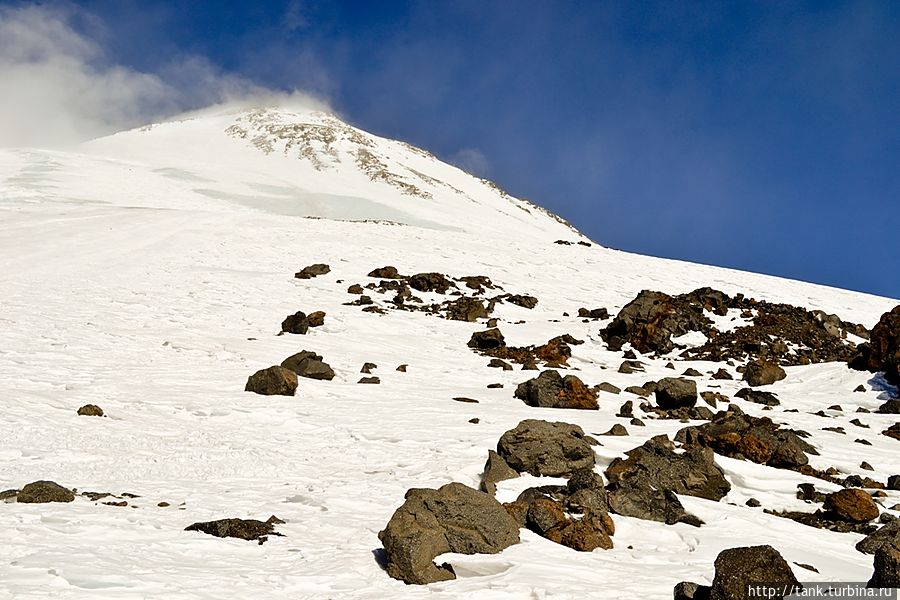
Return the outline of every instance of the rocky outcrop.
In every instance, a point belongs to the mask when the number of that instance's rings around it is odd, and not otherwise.
[[[856,544],[855,548],[862,553],[873,554],[883,545],[892,545],[900,549],[900,519],[892,519],[880,528]]]
[[[410,287],[415,290],[422,292],[435,292],[440,294],[444,294],[452,287],[457,286],[443,274],[435,272],[427,272],[413,275],[407,281]]]
[[[683,335],[691,331],[704,331],[710,328],[713,322],[703,314],[703,305],[681,296],[674,297],[660,292],[642,290],[633,301],[624,306],[610,324],[600,334],[612,350],[620,350],[624,344],[629,343],[638,351],[645,354],[654,352],[662,354],[670,352],[676,347],[671,338]]]
[[[546,408],[598,409],[597,392],[589,388],[578,378],[572,375],[562,377],[556,370],[545,370],[537,377],[529,380],[518,385],[514,396],[531,406]]]
[[[293,396],[298,386],[298,381],[297,374],[293,371],[281,366],[274,366],[258,371],[249,377],[245,387],[245,391],[252,392],[263,395],[274,395]]]
[[[52,481],[40,480],[26,485],[18,493],[16,497],[17,502],[22,503],[42,503],[61,502],[66,503],[74,501],[75,496],[73,491],[66,488]]]
[[[470,322],[474,322],[481,318],[488,318],[489,312],[482,300],[467,296],[462,296],[457,299],[449,302],[445,305],[446,313],[448,319]]]
[[[282,536],[282,534],[275,532],[275,525],[285,522],[272,515],[267,521],[248,519],[230,518],[205,522],[198,522],[186,527],[184,531],[197,531],[220,538],[231,537],[246,540],[257,540],[261,544],[265,542],[270,535]]]
[[[892,545],[885,545],[876,550],[873,562],[874,570],[873,576],[869,581],[867,587],[872,588],[895,588],[900,587],[900,549]]]
[[[675,446],[664,434],[652,438],[640,446],[629,451],[626,459],[616,458],[606,470],[606,476],[612,485],[626,484],[630,487],[647,487],[664,490],[670,490],[678,494],[689,495],[717,501],[724,497],[732,489],[722,470],[714,461],[714,455],[711,449],[696,447],[681,453],[675,452]]]
[[[887,380],[895,385],[900,385],[900,304],[889,312],[883,314],[878,323],[872,330],[870,339],[867,366],[872,371],[883,371]]]
[[[592,448],[592,441],[579,426],[565,423],[529,419],[521,422],[515,428],[504,433],[498,442],[497,452],[511,468],[520,473],[526,472],[536,476],[565,477],[580,469],[593,468],[595,461],[595,455]]]
[[[456,576],[448,563],[438,566],[432,561],[436,556],[450,552],[465,554],[487,553],[494,554],[519,541],[518,524],[492,496],[472,489],[459,483],[450,483],[438,489],[412,489],[407,492],[404,504],[397,509],[379,536],[386,553],[388,575],[410,584],[424,584],[452,579]]]

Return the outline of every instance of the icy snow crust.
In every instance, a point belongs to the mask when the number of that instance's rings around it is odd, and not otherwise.
[[[601,324],[573,318],[579,307],[608,307],[613,314],[645,287],[677,294],[702,286],[824,310],[870,326],[898,301],[793,281],[552,241],[582,239],[564,224],[417,149],[360,132],[327,115],[273,111],[216,114],[110,136],[73,153],[20,150],[0,151],[0,393],[0,484],[5,490],[44,478],[81,490],[137,493],[129,507],[108,506],[79,497],[71,504],[0,504],[0,598],[433,598],[671,598],[673,585],[683,580],[709,583],[718,551],[738,545],[771,544],[791,562],[812,564],[820,575],[792,565],[800,580],[868,580],[873,559],[852,549],[861,536],[817,530],[742,506],[752,496],[771,509],[815,510],[795,497],[797,483],[809,480],[825,491],[836,487],[789,472],[718,456],[734,490],[720,503],[682,496],[685,508],[707,522],[701,529],[616,517],[615,549],[581,554],[522,530],[522,542],[495,556],[447,556],[459,579],[417,588],[389,578],[376,562],[377,536],[409,489],[458,481],[477,488],[483,462],[501,434],[527,417],[576,423],[595,436],[613,426],[619,406],[634,395],[601,393],[599,411],[535,409],[511,397],[516,385],[535,373],[492,369],[465,344],[483,326],[395,310],[381,317],[348,305],[347,285],[370,282],[365,273],[389,263],[404,273],[440,271],[454,276],[487,275],[509,292],[534,294],[541,301],[534,310],[499,304],[500,327],[511,345],[538,343],[567,332],[588,342],[575,347],[571,367],[588,385],[608,381],[622,388],[674,374],[652,359],[645,374],[617,374],[622,355],[607,351],[597,335]],[[890,415],[855,414],[856,406],[875,409],[887,395],[883,388],[852,394],[873,378],[836,363],[787,368],[788,378],[770,387],[783,402],[774,412],[736,399],[742,410],[809,431],[821,454],[810,462],[881,480],[900,471],[897,441],[877,434],[895,421]],[[333,382],[302,379],[296,397],[264,397],[242,391],[248,375],[303,349],[318,351],[338,374]],[[228,517],[267,519],[272,513],[287,521],[265,545],[183,531],[190,523]],[[598,469],[655,434],[673,434],[683,423],[647,420],[627,437],[601,437]],[[282,318],[296,311],[326,310],[326,324],[304,336],[276,336]],[[304,282],[292,273],[315,261],[329,263],[332,273]],[[500,484],[501,501],[542,480],[525,477]],[[296,123],[323,126],[308,144],[284,132]],[[360,366],[375,362],[382,385],[358,385]],[[698,386],[732,395],[743,384],[706,378]],[[108,418],[78,417],[74,411],[88,402],[102,406]],[[809,414],[834,404],[845,407],[833,420]],[[676,367],[715,371],[721,364],[679,361]],[[847,428],[847,436],[820,430],[837,424]],[[884,507],[900,502],[900,492],[888,492]],[[479,405],[454,402],[456,396],[477,398]],[[847,423],[856,416],[872,428],[862,429]],[[863,459],[873,464],[874,473],[858,468]]]

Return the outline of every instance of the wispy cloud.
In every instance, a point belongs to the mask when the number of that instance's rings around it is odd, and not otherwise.
[[[0,96],[0,146],[63,146],[212,104],[232,102],[316,104],[317,108],[325,108],[325,103],[300,92],[282,93],[264,88],[242,77],[224,73],[204,57],[191,55],[179,57],[154,73],[145,73],[117,64],[98,43],[76,29],[73,23],[77,14],[75,8],[27,5],[14,8],[0,6],[0,79],[3,83],[3,92]]]
[[[482,151],[476,148],[464,148],[449,157],[448,161],[462,169],[474,175],[482,177],[486,177],[490,175],[492,168],[489,160]]]

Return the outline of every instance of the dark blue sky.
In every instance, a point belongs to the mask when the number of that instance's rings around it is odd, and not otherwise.
[[[270,88],[303,88],[325,96],[349,121],[373,133],[410,141],[493,179],[514,194],[530,198],[562,215],[599,243],[621,249],[773,274],[900,297],[900,2],[640,2],[454,1],[382,2],[171,2],[95,0],[77,3],[79,26],[100,42],[109,59],[142,71],[160,72],[186,56],[203,56],[222,72],[238,74]]]

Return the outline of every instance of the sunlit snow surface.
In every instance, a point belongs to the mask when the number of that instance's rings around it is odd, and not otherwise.
[[[347,305],[349,284],[366,284],[368,271],[391,263],[403,273],[437,270],[454,276],[487,275],[509,292],[534,294],[541,301],[534,310],[499,304],[500,327],[511,344],[541,343],[564,332],[588,341],[574,349],[571,365],[588,385],[608,381],[622,388],[673,374],[652,359],[645,374],[618,374],[621,353],[608,352],[598,338],[599,323],[572,318],[579,307],[619,309],[644,288],[679,294],[703,286],[822,310],[870,326],[898,301],[797,282],[553,241],[582,239],[563,224],[418,150],[353,130],[324,115],[262,113],[254,135],[235,136],[234,123],[250,129],[252,113],[222,113],[99,139],[76,153],[17,150],[0,151],[0,473],[4,490],[45,478],[79,490],[138,494],[129,507],[106,506],[80,497],[70,504],[0,504],[0,598],[502,598],[672,598],[672,586],[683,580],[709,582],[718,551],[738,545],[770,543],[791,562],[812,564],[820,575],[793,566],[800,580],[867,580],[873,559],[852,549],[861,536],[817,530],[742,506],[752,496],[768,508],[815,509],[794,497],[802,475],[718,457],[734,489],[721,503],[682,496],[686,508],[707,522],[701,529],[615,517],[614,550],[578,553],[522,530],[522,542],[495,556],[445,556],[456,568],[458,580],[414,588],[389,578],[376,562],[377,535],[410,487],[436,487],[454,480],[476,487],[485,458],[501,434],[526,418],[568,421],[598,435],[611,427],[621,403],[636,396],[601,393],[599,411],[534,409],[511,397],[515,385],[534,373],[498,371],[465,346],[476,325],[394,310],[381,317]],[[876,408],[888,395],[883,389],[853,394],[852,389],[873,379],[837,363],[788,368],[788,379],[771,386],[783,403],[772,412],[736,399],[743,410],[806,430],[821,453],[811,464],[882,479],[900,472],[897,441],[878,434],[895,420],[889,415],[855,414],[856,407]],[[262,397],[242,391],[248,375],[303,349],[316,350],[337,371],[335,381],[302,380],[296,397]],[[273,514],[287,521],[265,545],[183,531],[190,523],[228,517],[265,519]],[[675,432],[683,423],[647,420],[644,428],[628,426],[630,437],[601,437],[599,468],[652,435]],[[298,121],[337,128],[336,141],[323,145],[268,141],[262,134]],[[296,311],[326,310],[326,323],[305,336],[276,336],[282,318]],[[316,261],[330,264],[332,273],[304,282],[292,273]],[[702,378],[699,387],[733,395],[742,383]],[[361,365],[376,362],[381,385],[357,385]],[[510,499],[534,478],[501,483],[500,499]],[[360,147],[382,162],[387,176],[358,162]],[[78,406],[100,404],[108,418],[76,417]],[[833,420],[809,414],[835,403],[845,407]],[[676,367],[715,371],[722,365],[680,361]],[[884,508],[900,502],[900,492],[888,492]],[[454,403],[456,395],[477,398],[480,404]],[[847,436],[820,430],[840,424]],[[875,473],[858,468],[863,459],[873,465]],[[870,430],[848,424],[857,416]]]

